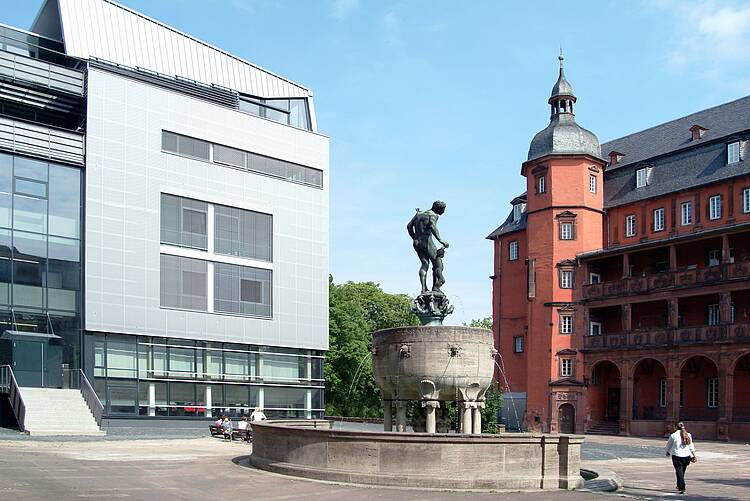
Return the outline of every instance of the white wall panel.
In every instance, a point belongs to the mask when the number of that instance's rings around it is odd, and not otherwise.
[[[328,257],[329,253],[328,138],[269,121],[93,68],[89,73],[86,174],[86,299],[85,328],[89,330],[316,349],[328,349]],[[208,202],[248,208],[262,207],[273,213],[273,318],[269,320],[228,315],[160,309],[160,193],[187,193]],[[161,134],[164,129],[317,168],[324,171],[324,190],[161,152]]]

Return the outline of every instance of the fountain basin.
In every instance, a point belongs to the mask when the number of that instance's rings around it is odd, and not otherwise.
[[[253,423],[253,450],[249,463],[260,469],[299,477],[347,483],[442,489],[527,490],[544,489],[575,489],[583,485],[580,469],[580,454],[583,437],[570,435],[517,434],[477,435],[413,433],[361,432],[290,426],[280,423]]]

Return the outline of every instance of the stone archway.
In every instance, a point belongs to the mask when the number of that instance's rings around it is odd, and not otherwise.
[[[718,418],[718,408],[720,400],[718,370],[716,363],[711,359],[702,355],[697,355],[686,359],[681,366],[679,399],[680,421],[697,421],[716,422]]]
[[[596,363],[593,368],[589,379],[590,383],[587,393],[587,399],[589,404],[590,420],[593,425],[603,422],[615,422],[619,420],[621,412],[620,406],[621,378],[621,372],[617,364],[609,360],[603,360]]]
[[[733,398],[732,421],[739,423],[750,423],[750,391],[747,390],[750,388],[750,353],[745,353],[735,363],[733,369],[733,384],[731,389],[733,392]]]
[[[667,376],[665,366],[659,361],[652,358],[644,358],[636,364],[633,374],[633,420],[666,420],[667,406]]]
[[[570,434],[575,433],[575,407],[569,403],[564,403],[558,409],[558,415],[559,433]]]

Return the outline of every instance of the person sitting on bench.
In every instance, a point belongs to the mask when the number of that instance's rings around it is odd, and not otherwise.
[[[232,439],[233,430],[233,426],[227,415],[223,416],[221,427],[223,431],[224,435],[228,440]]]

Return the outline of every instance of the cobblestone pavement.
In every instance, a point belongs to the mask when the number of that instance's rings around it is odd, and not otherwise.
[[[17,501],[54,499],[60,501],[83,499],[124,498],[137,500],[227,499],[241,496],[259,500],[281,500],[304,498],[328,500],[390,499],[409,500],[514,499],[555,500],[595,500],[602,501],[622,495],[640,499],[699,500],[749,500],[750,494],[750,446],[742,444],[698,443],[700,462],[687,469],[688,496],[677,495],[671,488],[675,481],[670,461],[663,456],[663,440],[613,437],[588,437],[584,449],[584,467],[597,471],[613,470],[624,482],[625,488],[615,494],[579,492],[463,493],[356,487],[293,479],[246,467],[246,458],[251,450],[251,445],[208,438],[176,439],[133,439],[74,441],[50,439],[3,440],[7,436],[0,435],[0,498]]]

